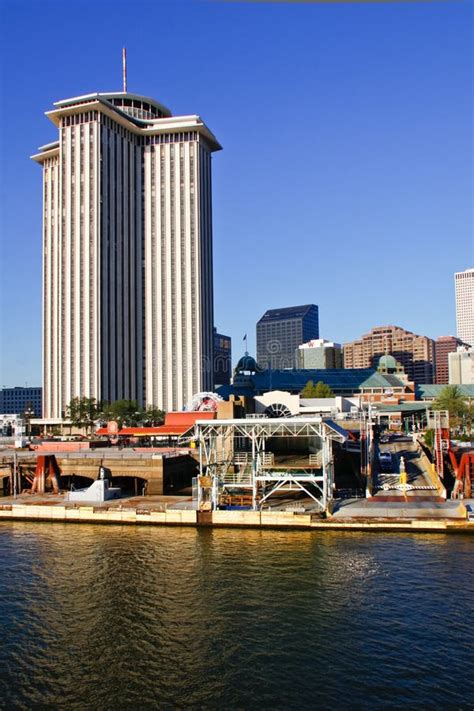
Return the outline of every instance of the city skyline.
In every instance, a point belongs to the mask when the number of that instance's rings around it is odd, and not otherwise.
[[[320,334],[344,344],[377,326],[392,323],[431,337],[456,334],[453,274],[473,266],[471,194],[472,185],[472,103],[470,99],[472,8],[469,3],[321,7],[249,7],[187,2],[157,4],[150,14],[181,33],[181,53],[171,53],[174,38],[165,36],[159,62],[141,39],[153,30],[132,28],[132,9],[125,5],[95,49],[101,18],[107,21],[107,3],[97,9],[97,27],[68,7],[50,3],[41,8],[21,2],[4,7],[4,95],[15,110],[2,115],[5,207],[2,216],[3,254],[7,268],[2,285],[2,385],[40,382],[41,268],[40,179],[28,159],[47,139],[43,114],[57,98],[121,88],[121,46],[129,51],[129,90],[155,97],[181,115],[197,111],[212,127],[225,147],[214,175],[215,326],[234,338],[233,358],[237,360],[244,333],[249,333],[249,351],[255,352],[254,327],[261,313],[290,303],[317,303],[320,308]],[[39,38],[45,30],[59,32],[54,53]],[[189,58],[199,55],[199,81],[189,73]],[[288,50],[283,59],[278,47],[284,36]],[[80,63],[74,62],[69,50],[82,51]],[[59,22],[70,26],[66,38],[60,35]],[[60,68],[55,57],[62,48],[65,58]],[[18,64],[18,52],[29,60]],[[246,57],[239,51],[244,37]],[[203,32],[197,39],[195,25]]]

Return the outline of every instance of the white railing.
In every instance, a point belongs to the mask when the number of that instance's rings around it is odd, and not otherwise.
[[[322,451],[319,452],[310,454],[309,457],[309,462],[310,466],[314,466],[320,468],[322,467]]]

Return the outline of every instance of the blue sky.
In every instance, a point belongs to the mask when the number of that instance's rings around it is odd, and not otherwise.
[[[157,98],[176,114],[199,113],[224,146],[213,158],[215,321],[219,330],[232,336],[234,362],[243,350],[243,335],[249,334],[249,350],[254,351],[256,322],[267,308],[313,302],[320,306],[320,335],[344,343],[379,325],[394,324],[431,337],[455,333],[453,272],[473,267],[473,3],[469,0],[387,3],[247,3],[194,0],[115,2],[2,0],[1,9],[1,115],[1,385],[41,384],[41,169],[28,158],[39,146],[56,138],[55,127],[43,116],[56,100],[91,92],[121,90],[121,47],[128,47],[128,90]]]

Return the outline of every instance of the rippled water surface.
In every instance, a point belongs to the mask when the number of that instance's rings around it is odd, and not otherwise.
[[[82,526],[3,522],[0,526],[0,708],[128,709],[135,708],[292,708],[355,709],[362,708],[463,709],[474,708],[474,538],[467,536],[254,531],[248,530]]]

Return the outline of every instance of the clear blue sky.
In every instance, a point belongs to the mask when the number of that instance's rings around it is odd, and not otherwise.
[[[249,334],[249,351],[255,348],[255,323],[267,308],[313,302],[320,306],[320,335],[341,342],[356,338],[376,325],[395,324],[432,337],[455,333],[453,272],[473,266],[473,5],[471,0],[387,3],[231,3],[194,0],[115,2],[2,0],[1,11],[2,110],[1,115],[1,333],[3,358],[0,385],[41,384],[41,169],[28,158],[39,146],[56,138],[56,129],[42,114],[57,100],[89,92],[121,90],[121,47],[128,47],[129,90],[156,98],[177,114],[199,113],[225,148],[214,156],[213,173],[215,280],[215,321],[219,330],[232,336],[234,362],[243,350],[243,335]]]

